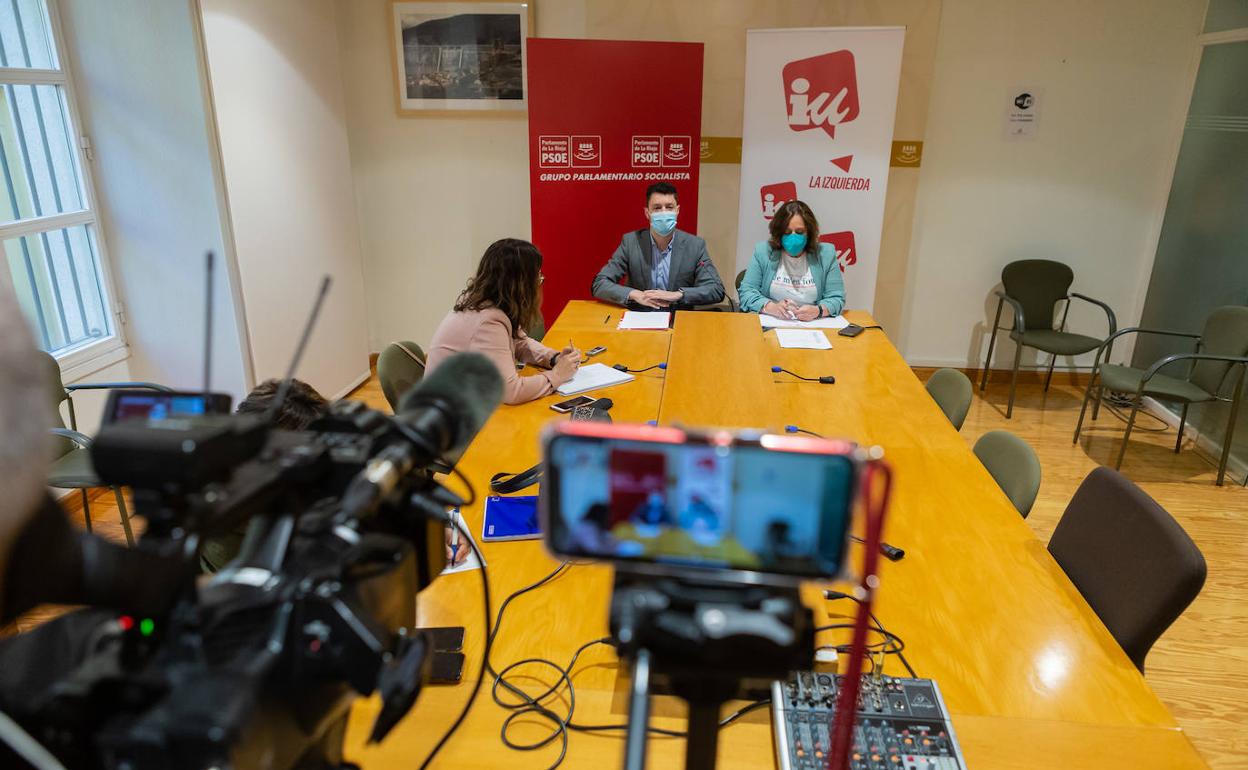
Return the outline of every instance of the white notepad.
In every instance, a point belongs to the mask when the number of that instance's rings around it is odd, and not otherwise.
[[[667,330],[670,325],[670,312],[662,311],[638,311],[626,310],[618,326],[621,330]]]
[[[831,349],[832,345],[822,329],[795,329],[781,328],[776,330],[777,340],[782,348],[795,348],[824,350]]]
[[[581,366],[572,379],[560,386],[557,390],[559,394],[567,396],[633,381],[634,376],[628,373],[617,370],[604,364],[596,363]]]
[[[841,315],[807,321],[798,321],[778,318],[765,314],[759,314],[762,329],[779,328],[833,329],[838,330],[849,326],[849,322]]]

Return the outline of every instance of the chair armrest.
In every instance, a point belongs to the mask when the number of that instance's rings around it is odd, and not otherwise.
[[[1183,337],[1199,340],[1201,335],[1163,330],[1148,329],[1141,327],[1129,327],[1124,329],[1113,332],[1105,339],[1097,350],[1093,366],[1094,370],[1100,365],[1103,355],[1108,363],[1108,351],[1112,351],[1112,344],[1115,339],[1130,334],[1152,334]]]
[[[89,448],[92,444],[92,438],[80,432],[74,430],[62,428],[54,428],[49,431],[55,435],[70,439],[76,444],[83,448]]]
[[[1116,317],[1111,307],[1106,303],[1079,293],[1074,292],[1070,292],[1069,297],[1077,298],[1098,306],[1104,310],[1107,316],[1109,327],[1109,335],[1115,334],[1117,330]]]
[[[1002,300],[1009,303],[1012,307],[1014,311],[1014,329],[1021,332],[1025,330],[1025,324],[1023,308],[1019,302],[1001,290],[993,292]]]
[[[1234,365],[1248,365],[1248,357],[1242,357],[1192,353],[1190,354],[1178,354],[1167,356],[1150,367],[1145,373],[1141,380],[1141,390],[1146,382],[1158,373],[1160,369],[1182,360],[1207,360],[1228,362]]]
[[[146,382],[106,382],[104,383],[88,383],[65,385],[65,391],[70,392],[78,390],[99,390],[122,389],[139,389],[152,390],[162,392],[174,392],[172,388],[154,383]]]
[[[1128,334],[1152,334],[1183,337],[1200,340],[1200,335],[1196,334],[1162,330],[1148,329],[1140,327],[1129,327],[1113,333],[1102,343],[1101,349],[1103,349],[1114,340]]]

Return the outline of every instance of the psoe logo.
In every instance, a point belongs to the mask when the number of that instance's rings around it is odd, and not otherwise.
[[[685,167],[690,166],[692,146],[690,136],[663,136],[662,141],[662,147],[663,165],[670,167]]]
[[[601,136],[571,136],[571,166],[576,167],[601,167]]]
[[[819,239],[821,243],[827,243],[832,245],[842,272],[848,267],[854,265],[858,260],[855,239],[853,231],[841,231],[821,235]]]
[[[802,131],[820,128],[831,138],[835,138],[835,126],[852,121],[859,116],[859,99],[854,56],[849,50],[842,50],[792,62],[784,66],[782,73],[786,99],[787,122],[791,130]]]
[[[776,211],[785,203],[797,199],[796,182],[788,181],[767,185],[760,187],[760,200],[764,219],[769,221],[773,218]]]

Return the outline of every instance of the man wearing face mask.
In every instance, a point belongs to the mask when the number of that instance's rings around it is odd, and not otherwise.
[[[649,228],[627,233],[607,263],[594,278],[591,291],[595,297],[618,304],[653,309],[714,304],[723,300],[725,293],[722,281],[708,254],[705,240],[676,228],[679,206],[676,187],[660,181],[647,188],[645,214],[650,224]]]

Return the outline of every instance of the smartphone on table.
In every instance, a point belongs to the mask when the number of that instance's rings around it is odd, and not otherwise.
[[[579,395],[567,400],[553,404],[549,407],[553,410],[559,413],[568,413],[581,406],[586,406],[594,402],[596,398],[584,395]]]
[[[547,548],[558,558],[588,558],[612,561],[617,569],[648,574],[786,584],[808,579],[827,579],[842,575],[853,513],[868,460],[865,452],[852,443],[810,437],[727,432],[699,433],[677,428],[583,422],[559,422],[547,427],[543,443],[546,478],[541,489],[541,526]]]

